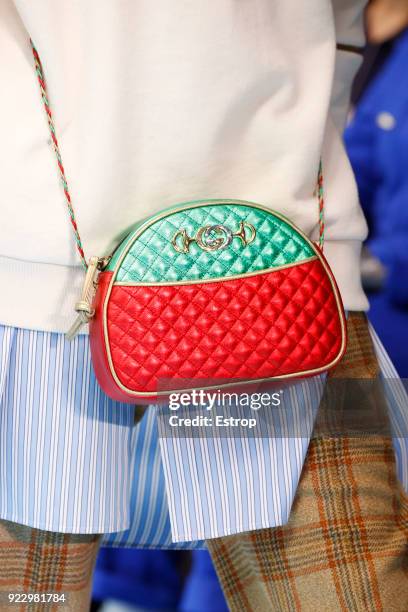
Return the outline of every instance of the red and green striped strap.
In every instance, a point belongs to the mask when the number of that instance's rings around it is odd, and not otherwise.
[[[39,85],[42,99],[45,110],[54,151],[56,156],[60,177],[75,238],[77,249],[83,266],[86,271],[88,266],[76,220],[68,185],[57,138],[55,126],[48,96],[46,82],[42,65],[39,55],[31,39],[30,41]],[[319,211],[319,246],[323,251],[325,230],[324,213],[324,194],[323,181],[322,162],[320,161],[319,166],[317,184],[317,191]]]
[[[44,73],[41,61],[38,53],[32,41],[30,40],[33,55],[35,64],[35,68],[41,93],[42,99],[46,114],[48,124],[50,131],[53,148],[56,156],[58,168],[70,218],[74,233],[77,248],[84,270],[88,267],[84,252],[80,235],[78,228],[72,203],[67,180],[60,151],[52,112],[50,106]]]
[[[324,246],[325,232],[324,206],[324,191],[323,178],[322,161],[320,160],[319,164],[317,185],[317,189],[319,212],[319,246],[322,251]]]

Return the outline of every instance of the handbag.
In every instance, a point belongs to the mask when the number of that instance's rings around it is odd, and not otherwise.
[[[126,402],[155,401],[171,392],[195,389],[215,389],[250,383],[264,383],[316,375],[334,367],[344,354],[346,346],[346,325],[341,297],[332,272],[323,254],[324,236],[324,208],[322,167],[320,162],[317,185],[319,220],[319,243],[315,243],[288,219],[270,208],[250,202],[231,199],[210,199],[177,204],[137,223],[110,256],[86,260],[70,196],[46,89],[44,74],[38,53],[32,43],[35,66],[78,251],[86,273],[81,299],[75,306],[79,317],[67,335],[72,339],[83,324],[89,323],[92,362],[100,387],[113,399]]]

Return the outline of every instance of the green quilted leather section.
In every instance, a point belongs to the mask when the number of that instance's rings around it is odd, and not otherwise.
[[[124,258],[116,275],[116,282],[172,282],[186,280],[202,280],[220,277],[229,277],[301,261],[316,254],[309,243],[293,228],[285,221],[270,212],[236,201],[215,205],[208,202],[198,207],[188,208],[188,204],[179,205],[187,208],[177,212],[170,212],[147,227],[136,240]],[[198,230],[203,226],[220,224],[236,232],[241,220],[250,223],[256,230],[256,238],[249,244],[244,246],[239,238],[235,237],[227,248],[209,252],[202,250],[194,241],[190,244],[188,253],[180,253],[175,250],[172,244],[173,237],[178,230],[184,228],[190,237],[196,236]],[[116,251],[107,269],[113,271],[119,258],[136,231],[132,231],[131,235],[126,238]]]

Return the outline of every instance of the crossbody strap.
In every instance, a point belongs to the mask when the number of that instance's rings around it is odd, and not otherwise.
[[[86,270],[88,266],[83,247],[81,238],[75,216],[74,209],[72,203],[66,176],[59,147],[55,126],[48,96],[45,78],[41,61],[38,53],[32,41],[30,40],[33,55],[35,64],[35,68],[40,88],[41,95],[46,114],[48,124],[54,151],[56,156],[57,163],[65,197],[72,227],[74,232],[77,249],[84,269]]]
[[[38,53],[31,39],[30,40],[39,86],[53,145],[62,185],[73,230],[77,249],[83,266],[86,271],[88,264],[85,255],[72,203],[67,180],[57,139],[56,130],[50,105],[44,73],[41,61]],[[320,161],[319,165],[317,183],[317,190],[319,217],[319,246],[323,251],[325,230],[324,213],[324,194],[323,181],[322,162]]]

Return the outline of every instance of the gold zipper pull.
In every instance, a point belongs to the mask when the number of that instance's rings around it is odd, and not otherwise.
[[[73,340],[84,325],[88,324],[90,320],[94,316],[95,312],[92,306],[93,301],[96,291],[97,284],[96,281],[96,277],[99,271],[105,267],[110,258],[99,258],[94,256],[89,259],[87,271],[85,277],[80,300],[75,304],[75,309],[78,314],[76,319],[66,334],[66,338],[69,340]]]

